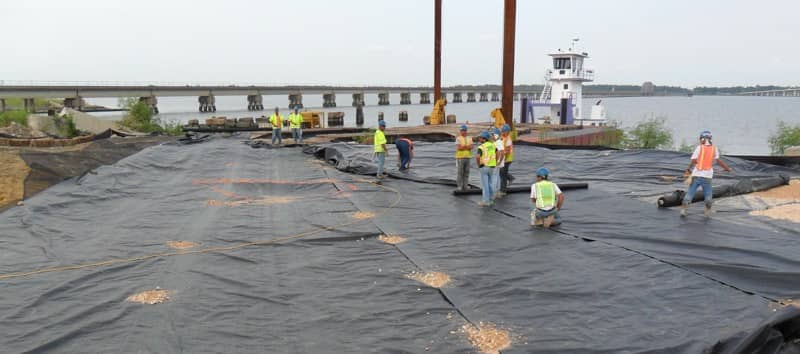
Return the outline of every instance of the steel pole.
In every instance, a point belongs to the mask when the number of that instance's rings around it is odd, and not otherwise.
[[[504,11],[504,32],[503,53],[502,112],[507,124],[513,128],[513,102],[514,74],[515,38],[516,6],[516,0],[505,0]]]
[[[442,0],[434,0],[435,4],[435,12],[434,57],[434,104],[441,96],[441,24],[442,4]]]

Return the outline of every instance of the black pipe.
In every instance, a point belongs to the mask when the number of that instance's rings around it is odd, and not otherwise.
[[[773,188],[781,185],[785,185],[789,183],[790,177],[786,175],[780,175],[776,177],[772,177],[752,179],[748,178],[740,180],[738,183],[731,185],[721,185],[713,186],[713,198],[718,198],[727,197],[761,191]],[[666,194],[659,198],[657,202],[659,207],[671,207],[681,205],[686,192],[682,190],[677,190]],[[698,188],[692,200],[692,203],[704,200],[703,192]]]
[[[561,125],[565,125],[567,124],[568,110],[570,108],[568,104],[568,99],[564,98],[562,98],[560,104],[561,102],[560,123]]]
[[[568,183],[558,184],[559,189],[563,191],[567,190],[584,189],[588,189],[588,183],[579,182],[577,183]],[[461,190],[454,190],[452,195],[470,195],[481,194],[482,190],[478,188],[471,188],[473,189]],[[530,186],[518,186],[516,187],[508,187],[506,193],[508,194],[515,193],[530,192]]]

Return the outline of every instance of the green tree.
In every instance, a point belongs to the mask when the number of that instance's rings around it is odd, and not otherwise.
[[[672,144],[673,140],[671,131],[667,128],[663,117],[656,117],[639,123],[631,129],[627,131],[625,142],[625,147],[632,149],[667,149],[672,148]]]
[[[783,155],[787,147],[794,146],[800,146],[800,125],[791,125],[779,120],[776,133],[770,136],[769,140],[768,140],[773,154],[778,155]]]

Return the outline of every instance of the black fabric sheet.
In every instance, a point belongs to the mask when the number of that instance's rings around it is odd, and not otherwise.
[[[339,144],[306,150],[336,159],[336,168],[299,148],[253,149],[234,139],[214,138],[200,144],[155,146],[77,179],[61,183],[0,214],[0,279],[4,294],[0,299],[0,346],[4,352],[244,352],[353,352],[470,353],[476,351],[458,329],[468,323],[491,322],[511,331],[513,343],[504,353],[698,353],[745,339],[773,315],[779,298],[798,296],[797,232],[762,234],[760,229],[694,216],[681,221],[675,212],[629,197],[624,186],[634,186],[643,194],[656,195],[675,186],[652,181],[652,177],[680,170],[686,156],[661,153],[590,152],[519,147],[511,171],[524,186],[542,162],[552,169],[556,181],[590,181],[592,189],[567,191],[563,225],[555,231],[529,228],[529,197],[524,193],[507,195],[492,208],[478,208],[479,196],[454,196],[449,185],[455,169],[450,143],[417,144],[411,172],[391,171],[380,187],[351,172],[367,174],[374,170],[369,147]],[[158,287],[172,291],[170,301],[155,306],[125,302],[128,296]],[[454,281],[438,290],[406,278],[413,271],[441,271]],[[733,160],[738,175],[763,176],[783,171]],[[171,239],[199,242],[198,253],[177,254],[164,244]],[[408,240],[395,246],[379,242],[379,234],[396,234]],[[105,260],[131,260],[102,266]],[[72,265],[100,264],[75,270]]]

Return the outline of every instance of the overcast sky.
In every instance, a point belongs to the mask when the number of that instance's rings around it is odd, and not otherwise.
[[[201,82],[293,84],[394,85],[433,85],[433,0],[305,0],[261,1],[221,0],[212,1],[144,0],[0,0],[0,32],[3,38],[0,65],[0,80],[88,81]],[[635,84],[650,80],[659,85],[699,86],[766,85],[800,85],[800,52],[798,19],[800,0],[680,0],[658,1],[628,0],[601,1],[517,0],[516,84],[541,84],[544,71],[551,64],[546,54],[569,45],[571,38],[580,37],[579,47],[591,56],[586,66],[595,69],[597,83]],[[503,0],[443,0],[443,85],[501,83]]]

